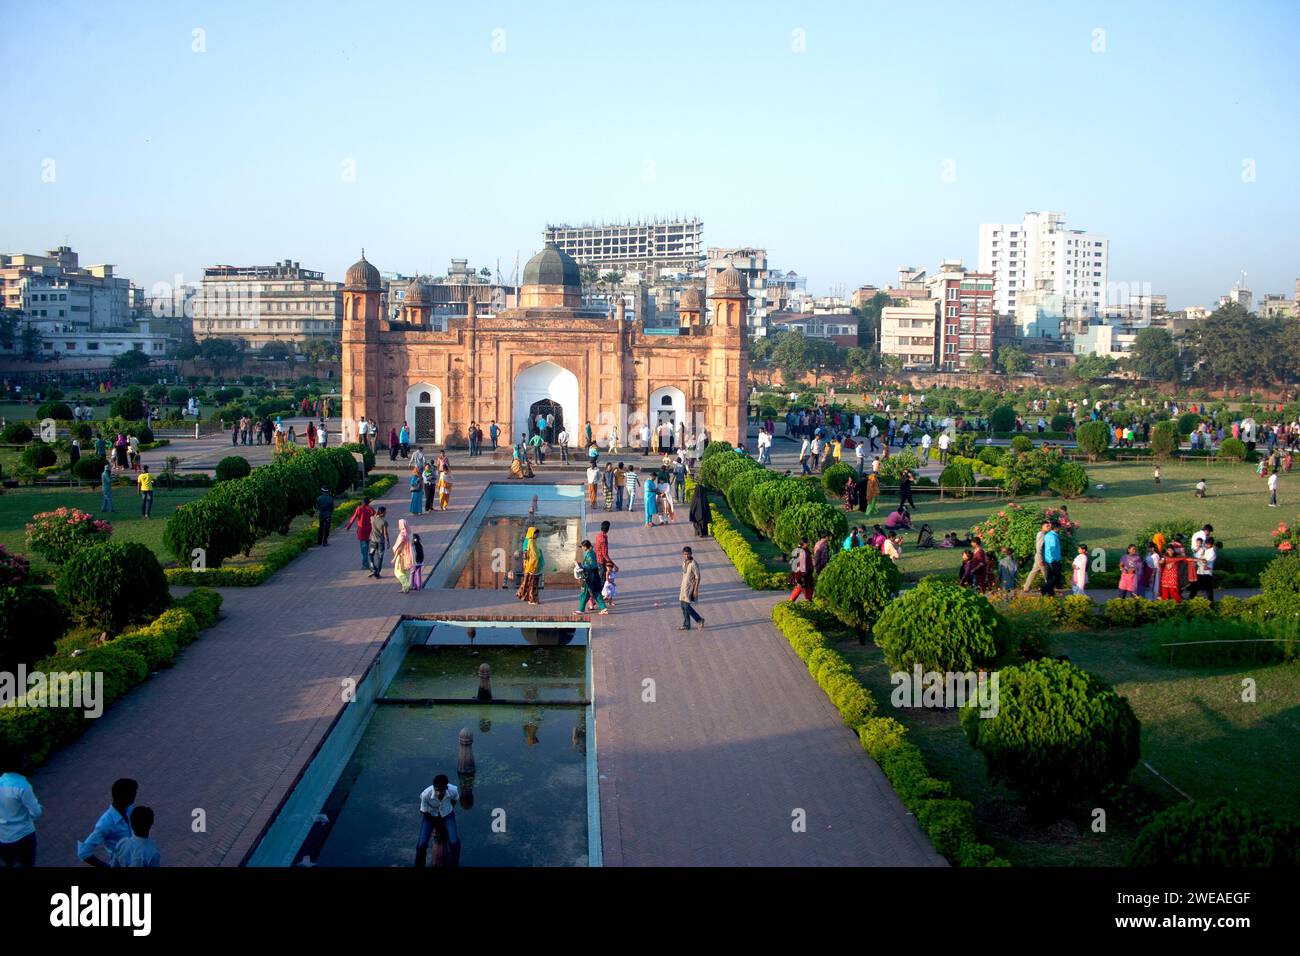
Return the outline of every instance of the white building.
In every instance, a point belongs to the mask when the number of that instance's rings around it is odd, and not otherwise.
[[[979,228],[979,272],[993,274],[995,278],[995,309],[998,314],[1015,315],[1019,292],[1032,290],[1061,296],[1066,316],[1080,319],[1094,314],[1105,304],[1109,270],[1109,240],[1099,235],[1065,228],[1063,212],[1028,212],[1021,223],[981,224]]]
[[[933,369],[935,362],[940,300],[919,296],[906,300],[908,304],[886,306],[881,311],[881,327],[880,350],[882,357],[895,356],[901,359],[904,368]]]
[[[543,238],[545,243],[552,243],[583,265],[595,268],[599,271],[638,271],[651,274],[664,270],[689,274],[697,272],[703,262],[703,220],[694,219],[662,220],[606,224],[589,223],[580,225],[547,224]]]
[[[1094,354],[1105,357],[1120,358],[1128,354],[1132,349],[1139,329],[1129,326],[1103,324],[1089,325],[1082,333],[1074,335],[1073,344],[1073,352],[1080,356]]]
[[[758,336],[766,335],[770,308],[767,285],[769,270],[766,250],[752,247],[732,248],[708,248],[706,271],[706,296],[712,296],[715,278],[731,265],[746,276],[750,298],[747,316],[750,334]]]
[[[260,348],[273,340],[299,346],[313,338],[339,343],[342,329],[342,288],[340,283],[326,280],[322,272],[302,269],[298,261],[284,260],[269,266],[246,266],[215,265],[205,269],[200,293],[193,301],[193,333],[196,340],[211,338],[242,339],[250,349]]]

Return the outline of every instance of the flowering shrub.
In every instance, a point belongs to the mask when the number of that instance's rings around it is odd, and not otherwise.
[[[12,554],[0,544],[0,587],[13,587],[25,583],[29,575],[29,562],[20,555]]]
[[[1275,547],[1279,552],[1286,553],[1300,550],[1300,515],[1295,521],[1289,525],[1285,522],[1280,522],[1277,528],[1270,533]]]
[[[92,515],[74,508],[62,507],[53,511],[36,514],[26,528],[26,540],[29,548],[46,559],[50,564],[61,565],[83,548],[105,542],[113,534],[111,524]]]
[[[1060,540],[1062,557],[1074,554],[1076,547],[1076,535],[1079,525],[1057,508],[1026,507],[1012,502],[990,516],[987,520],[971,528],[971,534],[981,538],[985,550],[1000,554],[1002,547],[1010,547],[1019,561],[1031,560],[1034,556],[1036,537],[1044,520],[1053,522]]]

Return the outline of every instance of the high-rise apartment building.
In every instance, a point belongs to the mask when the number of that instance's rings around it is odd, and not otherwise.
[[[246,266],[217,265],[205,269],[200,291],[193,301],[193,333],[196,340],[211,338],[242,339],[249,349],[257,349],[274,340],[298,347],[312,338],[340,342],[342,323],[342,291],[340,283],[327,281],[322,272],[302,269],[298,261],[285,260],[269,266]]]
[[[545,243],[552,243],[583,265],[592,267],[600,271],[637,271],[652,276],[664,270],[689,274],[698,271],[704,262],[703,227],[700,218],[614,224],[588,224],[573,226],[566,224],[547,224],[543,238]]]
[[[945,371],[967,370],[972,355],[982,355],[988,367],[992,367],[994,327],[995,276],[988,272],[968,272],[960,262],[944,261],[938,272],[926,280],[930,297],[938,301],[938,367]]]
[[[21,320],[36,325],[43,332],[88,331],[94,329],[125,329],[131,325],[130,280],[114,274],[114,266],[107,264],[81,267],[77,253],[67,246],[59,246],[43,255],[23,254],[0,255],[0,306],[18,314]]]
[[[1100,235],[1065,228],[1063,212],[1028,212],[1021,223],[981,224],[979,228],[979,272],[994,275],[994,307],[999,314],[1015,315],[1018,293],[1028,290],[1061,296],[1067,317],[1087,319],[1105,306],[1109,271],[1109,240]]]

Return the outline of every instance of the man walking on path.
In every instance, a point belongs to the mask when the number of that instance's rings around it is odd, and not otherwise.
[[[1026,578],[1022,591],[1028,594],[1037,576],[1045,576],[1045,567],[1043,553],[1044,543],[1047,532],[1051,527],[1049,522],[1044,522],[1036,536],[1033,565]]]
[[[355,522],[357,529],[357,537],[361,551],[362,563],[362,570],[371,571],[369,555],[369,543],[372,521],[375,512],[370,505],[371,498],[367,495],[363,497],[363,503],[357,507],[345,526],[345,530],[350,529]]]
[[[945,467],[947,462],[950,438],[946,430],[939,436],[938,443],[940,464]]]
[[[321,493],[316,502],[319,522],[317,543],[321,546],[328,546],[328,538],[331,526],[333,513],[335,506],[335,500],[328,488],[322,486]]]
[[[381,505],[375,511],[370,523],[369,548],[369,554],[372,576],[380,579],[384,555],[389,546],[389,529],[386,517],[386,507]]]
[[[689,546],[682,549],[683,558],[681,583],[679,589],[679,599],[684,620],[677,630],[687,631],[691,630],[691,619],[695,620],[702,629],[705,625],[705,621],[692,606],[698,598],[700,578],[698,565],[693,556],[692,550]]]
[[[1045,596],[1054,597],[1057,589],[1061,584],[1061,546],[1059,537],[1054,529],[1049,524],[1044,537],[1043,546],[1043,555],[1045,570],[1045,579],[1042,592]]]
[[[608,543],[608,533],[611,526],[610,521],[606,520],[601,522],[599,531],[594,538],[594,544],[602,591],[610,571],[617,573],[617,566],[610,557]]]
[[[1279,479],[1278,473],[1275,471],[1268,475],[1267,485],[1270,495],[1270,500],[1269,507],[1278,507],[1277,496],[1277,490]]]

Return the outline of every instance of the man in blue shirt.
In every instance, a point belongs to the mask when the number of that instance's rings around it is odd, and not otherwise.
[[[85,840],[77,842],[77,855],[80,860],[92,866],[107,868],[110,864],[95,854],[98,847],[104,846],[110,860],[119,843],[132,835],[129,819],[138,791],[138,782],[128,778],[121,778],[114,783],[111,791],[112,803],[99,819],[90,835]]]
[[[0,770],[7,771],[0,775],[0,864],[6,868],[31,867],[35,866],[36,837],[34,821],[41,815],[42,809],[26,777],[17,771],[21,762],[0,755]]]
[[[1043,557],[1045,568],[1045,575],[1043,589],[1043,594],[1050,597],[1055,595],[1056,588],[1061,584],[1061,546],[1059,537],[1056,531],[1049,522],[1044,522],[1042,529],[1044,533],[1043,550]]]

